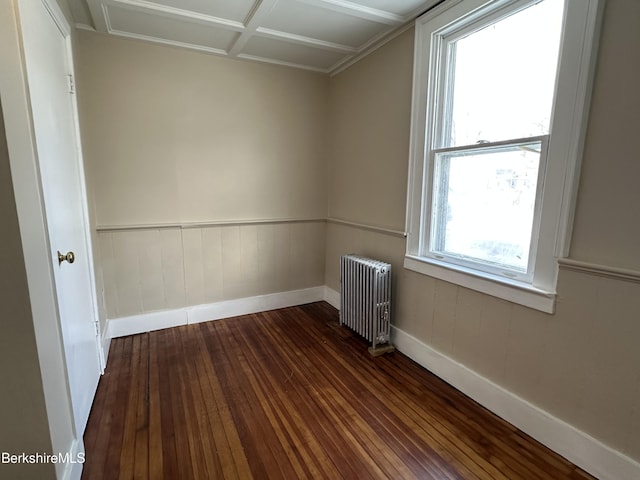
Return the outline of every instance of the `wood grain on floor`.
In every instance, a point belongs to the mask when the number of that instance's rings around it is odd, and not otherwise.
[[[337,479],[587,479],[592,477],[488,411],[398,352],[372,358],[364,341],[338,325],[338,311],[322,302],[308,305],[152,332],[113,340],[107,370],[101,380],[84,438],[87,457],[83,479],[301,479],[314,478]]]

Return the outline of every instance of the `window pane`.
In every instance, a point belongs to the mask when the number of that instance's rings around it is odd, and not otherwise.
[[[447,103],[451,106],[449,130],[444,132],[443,146],[456,146],[544,135],[548,134],[553,97],[563,11],[563,0],[544,0],[450,44],[450,83],[453,79],[453,88],[448,91],[452,96]]]
[[[513,145],[461,152],[435,153],[434,227],[432,233],[431,251],[449,255],[462,259],[477,260],[523,273],[527,271],[533,222],[541,143],[537,142],[524,145]]]

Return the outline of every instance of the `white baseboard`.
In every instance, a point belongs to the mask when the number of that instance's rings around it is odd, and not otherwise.
[[[110,350],[111,338],[109,326],[109,322],[106,320],[101,337],[101,356],[102,354],[101,363],[102,372],[103,374],[108,360],[109,350]]]
[[[324,300],[326,287],[320,286],[304,289],[237,299],[208,304],[192,306],[176,309],[159,311],[112,319],[108,320],[108,334],[109,339],[172,327],[249,314],[304,304]]]
[[[312,288],[244,298],[220,302],[212,304],[195,306],[188,309],[187,323],[191,324],[243,315],[299,305],[320,301],[324,299],[324,287],[314,287]]]
[[[324,290],[324,300],[335,308],[339,310],[340,308],[340,294],[336,291],[325,285]]]
[[[109,337],[115,338],[178,326],[187,325],[187,311],[189,307],[172,310],[165,310],[117,318],[108,320]]]
[[[499,416],[570,461],[600,479],[640,479],[640,464],[563,421],[555,417],[480,375],[452,359],[440,353],[411,335],[392,326],[392,342],[398,350]]]
[[[71,461],[65,464],[63,473],[61,478],[65,480],[80,480],[82,475],[85,451],[83,440],[80,438],[73,441],[70,451],[68,453],[68,457]],[[80,460],[81,456],[83,460]]]

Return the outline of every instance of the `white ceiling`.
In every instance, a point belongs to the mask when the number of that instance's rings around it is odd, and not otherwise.
[[[77,26],[105,33],[194,49],[215,54],[297,67],[331,74],[343,68],[360,55],[375,46],[440,0],[164,0],[68,0]]]

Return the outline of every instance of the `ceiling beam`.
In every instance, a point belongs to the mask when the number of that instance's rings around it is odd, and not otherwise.
[[[244,31],[244,25],[240,22],[173,7],[162,5],[144,0],[89,0],[92,16],[94,16],[92,8],[91,10],[91,4],[104,5],[101,10],[104,17],[108,16],[107,6],[114,6],[145,13],[154,14],[170,18],[189,21],[207,25],[211,25],[228,30],[237,31]],[[108,19],[105,23],[108,25]]]
[[[255,30],[256,35],[268,38],[285,41],[288,43],[292,43],[309,47],[345,54],[358,53],[357,49],[349,46],[321,40],[290,33],[260,27]]]
[[[243,50],[248,41],[258,28],[263,19],[265,18],[277,3],[279,0],[259,0],[257,2],[245,21],[243,32],[238,37],[227,53],[230,56],[238,56]]]
[[[393,26],[397,26],[405,22],[403,17],[387,11],[381,10],[344,0],[296,0],[299,2],[318,7],[326,10],[330,10],[356,17],[362,19]]]

